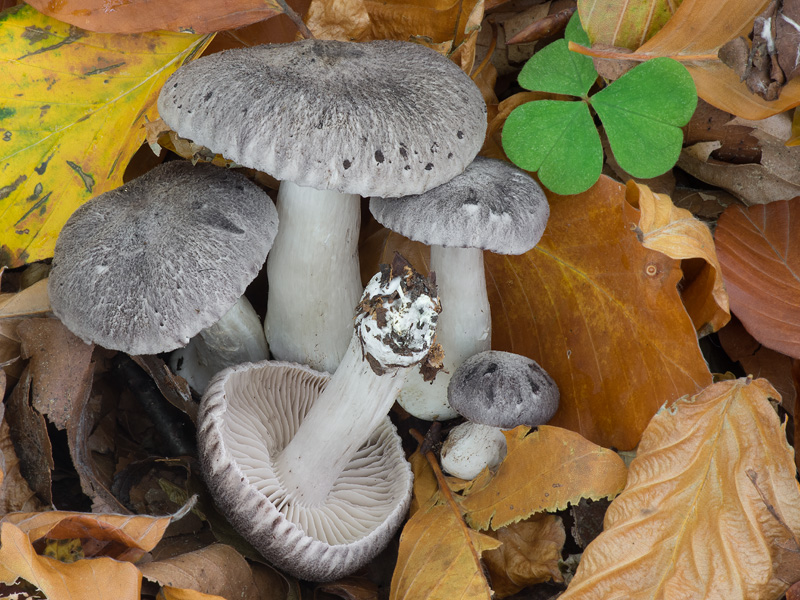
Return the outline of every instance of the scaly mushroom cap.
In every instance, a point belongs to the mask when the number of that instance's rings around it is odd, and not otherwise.
[[[98,196],[76,210],[61,231],[56,244],[48,288],[53,311],[71,331],[86,341],[134,355],[165,352],[187,344],[190,338],[219,319],[237,300],[264,263],[277,231],[277,211],[266,193],[242,175],[213,165],[192,165],[184,161],[171,161],[120,187]]]
[[[539,426],[550,420],[557,410],[559,401],[559,390],[551,376],[535,361],[519,354],[491,350],[476,354],[465,361],[457,368],[450,381],[448,388],[448,400],[453,409],[472,422],[507,429],[511,429],[520,425]]]
[[[478,248],[502,254],[522,254],[535,246],[542,236],[549,216],[549,205],[541,188],[526,172],[504,161],[478,156],[463,172],[446,183],[425,193],[398,198],[370,198],[370,211],[381,224],[413,240],[432,245],[461,248]]]
[[[463,171],[481,148],[486,130],[486,105],[479,90],[469,77],[447,58],[421,45],[389,40],[362,43],[316,40],[235,49],[206,56],[179,68],[164,85],[157,103],[161,118],[179,134],[209,148],[238,163],[305,186],[367,196],[405,195],[422,192],[441,184]]]
[[[283,487],[272,460],[290,441],[310,408],[327,384],[329,376],[296,364],[268,361],[237,366],[221,372],[210,383],[200,409],[198,439],[205,477],[216,502],[239,533],[276,566],[301,578],[316,581],[332,580],[353,572],[371,560],[388,542],[404,518],[410,501],[412,475],[394,426],[387,417],[351,460],[322,505],[311,507],[298,504]]]

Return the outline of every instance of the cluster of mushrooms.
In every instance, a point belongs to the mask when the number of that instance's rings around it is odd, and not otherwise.
[[[361,43],[307,40],[225,51],[185,64],[167,81],[157,102],[161,117],[177,133],[241,165],[268,173],[281,181],[276,206],[263,190],[239,173],[212,165],[173,160],[79,208],[63,228],[56,246],[49,286],[53,312],[83,340],[135,355],[171,352],[171,367],[203,395],[197,432],[204,475],[218,505],[238,531],[269,560],[294,576],[317,581],[333,580],[359,569],[383,548],[404,520],[413,479],[397,433],[387,415],[396,399],[413,415],[430,420],[466,416],[470,421],[454,429],[442,451],[443,468],[465,479],[501,462],[506,446],[501,429],[547,422],[558,406],[558,390],[549,375],[528,358],[491,350],[491,323],[483,264],[483,250],[516,255],[530,250],[542,236],[550,209],[536,181],[506,162],[477,157],[486,129],[486,104],[472,80],[444,56],[420,45],[388,41]],[[370,212],[384,226],[430,246],[435,285],[398,258],[362,286],[357,253],[362,197],[370,197]],[[264,327],[243,294],[266,260],[269,291]]]

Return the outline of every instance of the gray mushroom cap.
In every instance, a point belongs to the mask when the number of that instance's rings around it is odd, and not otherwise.
[[[411,43],[385,40],[363,43],[313,40],[234,49],[201,58],[178,69],[165,84],[158,99],[158,110],[163,120],[180,135],[202,144],[235,162],[305,186],[367,196],[416,194],[445,182],[465,169],[483,144],[486,127],[486,106],[478,87],[454,63],[429,48]]]
[[[165,352],[187,344],[190,338],[219,319],[237,300],[262,267],[277,231],[277,211],[266,193],[241,174],[210,165],[192,165],[184,161],[173,161],[159,166],[127,184],[96,197],[76,210],[66,223],[56,243],[48,288],[53,311],[71,331],[86,341],[134,355]]]
[[[520,425],[539,426],[550,420],[557,410],[559,401],[559,390],[550,375],[533,360],[518,354],[490,350],[474,355],[458,366],[448,386],[448,399],[451,406],[463,416],[472,422],[507,429],[511,429]]]
[[[521,254],[533,248],[542,237],[549,215],[549,204],[540,186],[527,173],[504,161],[477,156],[464,172],[448,182],[425,193],[399,198],[370,198],[370,209],[375,218],[386,227],[411,239],[430,245],[478,248],[502,254]]]

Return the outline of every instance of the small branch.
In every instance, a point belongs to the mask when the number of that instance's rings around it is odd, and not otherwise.
[[[596,58],[604,59],[619,60],[645,61],[660,57],[661,55],[642,53],[627,53],[610,50],[602,50],[589,48],[571,41],[568,41],[568,49],[580,54]],[[671,58],[680,62],[707,61],[719,61],[717,54],[702,54],[688,55],[678,54],[667,56],[667,58]]]
[[[490,24],[492,31],[492,38],[486,55],[470,76],[474,82],[480,73],[490,61],[497,45],[498,35],[498,30],[496,25],[492,19],[487,22]]]
[[[288,4],[285,0],[266,0],[268,4],[273,2],[278,5],[283,13],[286,14],[296,27],[301,34],[306,39],[314,39],[315,37],[305,24],[302,19]]]
[[[463,534],[466,539],[468,546],[479,569],[481,568],[480,555],[474,546],[470,533],[470,529],[466,524],[463,518],[461,510],[455,499],[439,466],[436,456],[432,451],[429,450],[423,453],[429,463],[435,475],[440,490],[445,498],[451,509],[455,512]],[[420,445],[420,451],[422,451],[426,440],[417,430],[411,428],[410,433]],[[432,427],[437,426],[435,421]]]

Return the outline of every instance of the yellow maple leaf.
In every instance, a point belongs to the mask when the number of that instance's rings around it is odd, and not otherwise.
[[[42,15],[28,6],[17,6],[0,13],[0,71],[4,75],[0,94],[0,265],[14,267],[51,256],[57,235],[71,213],[88,199],[121,185],[125,166],[145,138],[144,123],[156,118],[155,100],[163,83],[174,70],[203,49],[212,37],[162,32],[128,35],[91,33]]]

